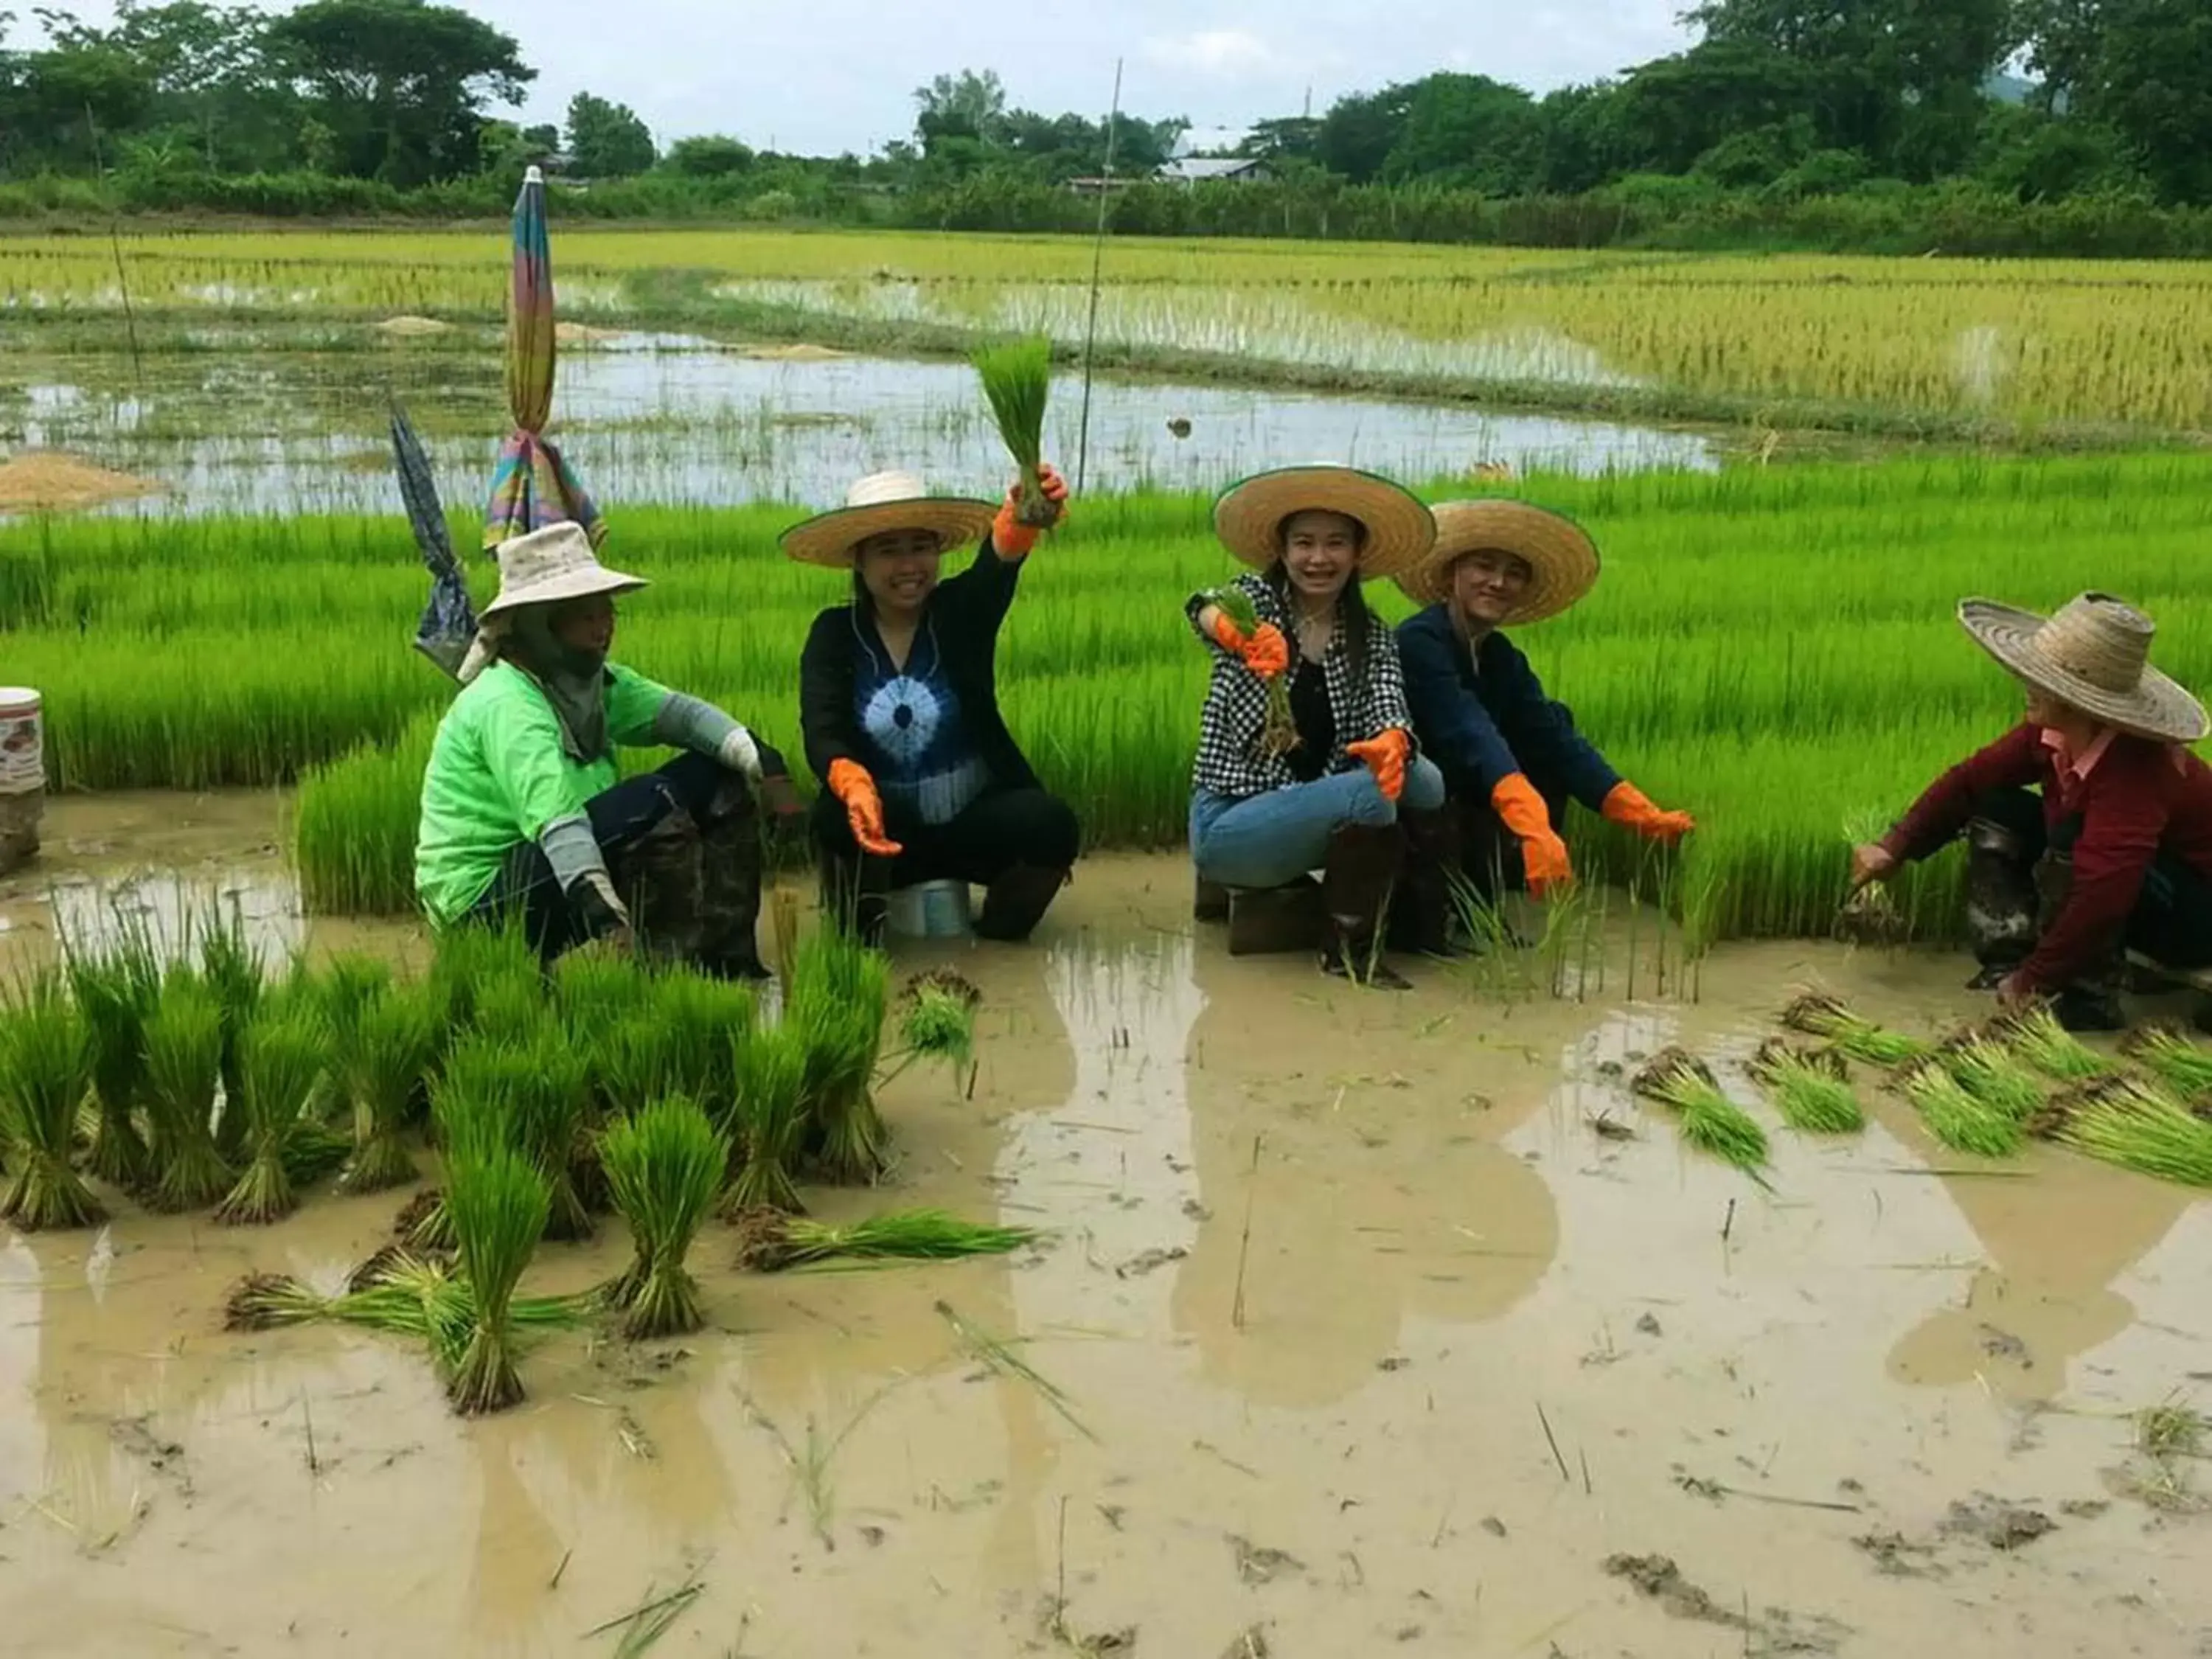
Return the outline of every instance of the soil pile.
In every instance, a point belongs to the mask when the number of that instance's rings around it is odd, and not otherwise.
[[[0,512],[78,509],[159,492],[162,486],[153,481],[107,469],[82,458],[56,451],[26,451],[0,464]]]

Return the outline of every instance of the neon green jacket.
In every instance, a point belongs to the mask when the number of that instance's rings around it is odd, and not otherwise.
[[[416,855],[416,892],[434,927],[446,925],[465,913],[488,890],[513,848],[538,839],[550,822],[580,812],[587,800],[618,781],[618,769],[611,754],[586,765],[573,761],[564,750],[559,721],[546,698],[522,672],[502,661],[490,665],[458,696],[438,726],[424,780]],[[617,664],[608,664],[606,694],[608,733],[612,744],[631,746],[652,745],[656,718],[672,694],[667,689]]]

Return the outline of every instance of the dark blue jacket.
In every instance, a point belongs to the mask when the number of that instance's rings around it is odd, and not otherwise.
[[[1472,655],[1454,628],[1446,605],[1438,603],[1405,620],[1395,632],[1419,750],[1443,769],[1455,795],[1486,801],[1498,781],[1519,771],[1547,799],[1566,794],[1595,811],[1621,779],[1594,746],[1576,730],[1570,709],[1549,698],[1522,653],[1499,632],[1488,634]]]

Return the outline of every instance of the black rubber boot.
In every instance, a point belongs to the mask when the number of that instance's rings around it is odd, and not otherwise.
[[[1328,931],[1321,963],[1324,972],[1376,988],[1409,989],[1409,982],[1381,959],[1385,918],[1405,863],[1405,839],[1399,826],[1348,826],[1336,831],[1330,839],[1324,868],[1322,896]]]
[[[1967,825],[1966,889],[1967,939],[1980,967],[1968,988],[1991,989],[2027,959],[2039,933],[2039,866],[2030,860],[2025,845],[2015,832],[1987,818],[1976,818]]]
[[[1327,933],[1321,888],[1309,877],[1304,876],[1275,888],[1228,890],[1228,951],[1233,957],[1312,951],[1321,949]]]
[[[1432,813],[1401,810],[1399,819],[1406,849],[1405,868],[1398,890],[1390,901],[1388,939],[1392,948],[1439,957],[1462,957],[1474,953],[1461,928],[1454,884],[1463,861],[1463,841],[1457,809],[1449,804]]]
[[[1230,920],[1231,905],[1230,889],[1219,884],[1194,876],[1193,919],[1200,923],[1224,923]]]
[[[1060,889],[1072,878],[1070,867],[1046,868],[1017,864],[1005,870],[987,889],[984,902],[973,927],[978,938],[1003,942],[1025,941],[1048,909]]]

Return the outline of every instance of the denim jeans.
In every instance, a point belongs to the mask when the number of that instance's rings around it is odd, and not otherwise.
[[[1201,789],[1194,792],[1189,820],[1190,844],[1199,877],[1232,887],[1258,888],[1280,885],[1324,865],[1330,836],[1347,826],[1384,828],[1395,823],[1400,807],[1416,811],[1438,811],[1445,800],[1444,779],[1434,763],[1418,756],[1409,763],[1399,802],[1387,800],[1365,766],[1245,798],[1227,797]]]

